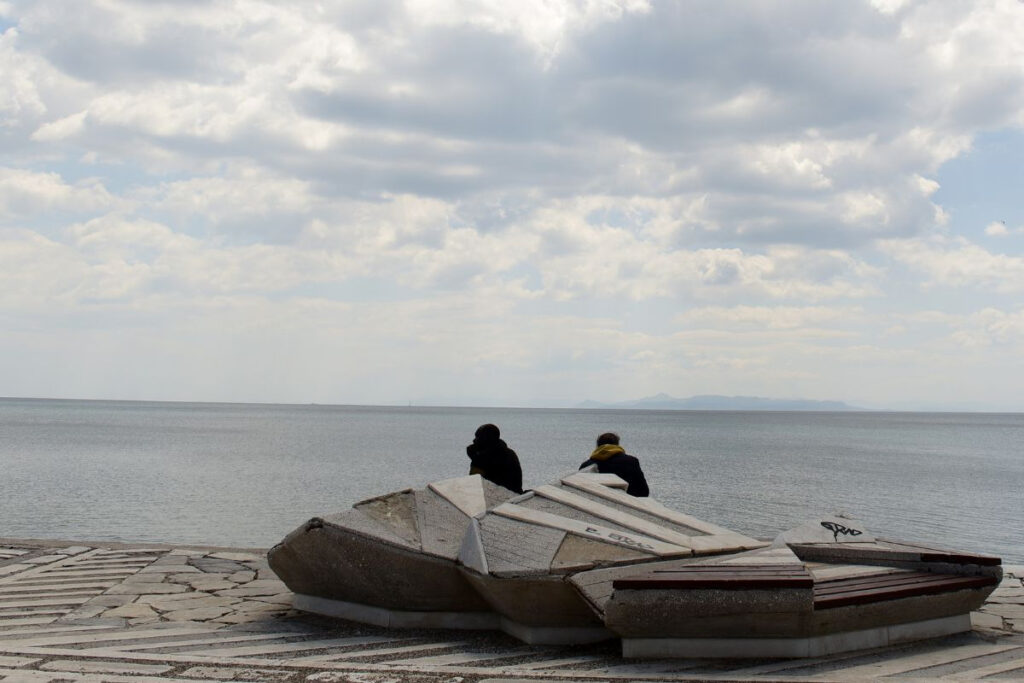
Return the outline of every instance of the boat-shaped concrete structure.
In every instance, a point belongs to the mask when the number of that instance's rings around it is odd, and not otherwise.
[[[384,626],[501,629],[528,643],[575,643],[620,638],[626,656],[813,656],[942,635],[970,629],[970,614],[998,584],[1001,574],[1000,559],[877,539],[855,520],[828,516],[779,535],[774,541],[758,540],[671,509],[653,499],[629,496],[620,478],[584,470],[518,496],[475,475],[434,482],[422,489],[401,491],[358,503],[349,511],[308,521],[268,552],[271,567],[295,594],[294,606],[302,610]]]

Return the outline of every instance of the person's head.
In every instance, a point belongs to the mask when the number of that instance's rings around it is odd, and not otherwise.
[[[596,443],[598,447],[605,445],[619,445],[619,436],[614,433],[609,432],[600,435],[597,439]]]
[[[475,433],[475,437],[478,442],[484,443],[496,441],[500,438],[500,430],[496,425],[488,423],[480,426]]]

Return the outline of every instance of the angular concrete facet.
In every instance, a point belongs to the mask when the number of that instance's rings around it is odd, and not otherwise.
[[[429,488],[455,506],[464,514],[470,517],[474,517],[486,511],[487,507],[483,486],[483,478],[478,475],[445,480],[429,484]]]

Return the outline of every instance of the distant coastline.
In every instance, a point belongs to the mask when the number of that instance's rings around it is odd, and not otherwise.
[[[699,395],[686,398],[677,398],[663,393],[652,396],[633,400],[607,403],[590,400],[579,403],[574,407],[587,409],[681,410],[736,411],[822,411],[829,412],[852,411],[864,411],[868,409],[853,406],[841,401],[829,401],[798,399],[779,399],[750,396]]]

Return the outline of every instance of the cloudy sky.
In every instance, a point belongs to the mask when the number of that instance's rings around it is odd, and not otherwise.
[[[285,3],[254,0],[0,0],[0,396],[283,402],[564,405],[587,399],[615,401],[663,392],[841,400],[875,408],[1024,410],[1024,4],[1018,0],[762,0],[364,0]]]

